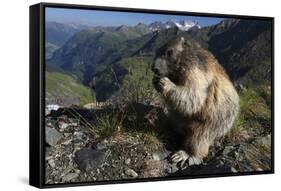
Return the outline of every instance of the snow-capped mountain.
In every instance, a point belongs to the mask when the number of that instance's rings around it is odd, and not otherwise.
[[[170,20],[165,23],[159,22],[161,21],[154,22],[149,25],[149,29],[153,31],[158,31],[166,29],[175,27],[179,28],[179,29],[184,31],[200,29],[201,27],[198,22],[192,21],[188,21],[184,20],[180,21],[174,21]]]
[[[149,25],[149,29],[152,31],[158,31],[166,29],[166,28],[165,24],[159,21],[155,21],[157,22],[154,22]]]
[[[178,21],[180,22],[175,22],[175,25],[181,30],[187,31],[191,29],[199,29],[201,28],[198,22],[192,21]]]

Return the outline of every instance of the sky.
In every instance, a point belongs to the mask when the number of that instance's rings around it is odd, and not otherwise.
[[[52,21],[62,23],[72,23],[93,26],[114,26],[127,25],[132,26],[138,24],[138,23],[151,24],[152,22],[159,21],[165,22],[169,20],[175,21],[184,20],[190,20],[199,22],[199,26],[206,26],[216,24],[224,18],[206,17],[191,16],[173,15],[157,14],[137,13],[121,12],[105,11],[89,10],[81,9],[59,8],[46,8],[46,21]]]

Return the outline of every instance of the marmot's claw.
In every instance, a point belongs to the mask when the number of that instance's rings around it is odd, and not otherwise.
[[[170,161],[174,163],[185,162],[189,157],[189,156],[185,151],[181,150],[179,151],[178,151],[172,155],[170,159],[172,160]]]
[[[171,162],[174,163],[180,163],[180,167],[182,168],[186,165],[188,166],[197,165],[201,164],[203,162],[202,159],[196,157],[192,157],[188,155],[185,151],[181,150],[179,151],[178,151],[170,157]]]

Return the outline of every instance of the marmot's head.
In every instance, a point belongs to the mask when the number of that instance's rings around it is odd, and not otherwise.
[[[187,41],[182,37],[177,37],[170,41],[162,47],[157,50],[156,55],[154,61],[152,65],[152,70],[157,78],[167,77],[176,84],[183,84],[188,70],[193,67],[198,66],[203,69],[206,68],[206,57],[208,56],[204,50],[200,46],[198,43]]]

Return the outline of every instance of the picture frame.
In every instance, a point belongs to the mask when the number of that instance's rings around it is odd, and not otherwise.
[[[75,186],[123,183],[154,181],[160,181],[186,179],[203,178],[217,177],[238,176],[248,175],[269,174],[274,173],[274,18],[270,17],[251,16],[243,15],[218,14],[210,13],[201,13],[177,11],[131,8],[109,7],[82,5],[47,3],[40,3],[35,5],[30,6],[30,101],[30,137],[29,141],[30,145],[29,165],[30,173],[29,175],[30,185],[40,188],[47,188]],[[172,26],[178,28],[177,31],[173,36],[182,35],[186,38],[185,33],[192,33],[193,36],[188,40],[193,40],[193,37],[203,47],[205,42],[207,45],[203,48],[209,50],[216,58],[219,62],[228,61],[234,64],[239,61],[244,64],[243,68],[236,68],[240,65],[233,67],[229,66],[229,69],[226,69],[226,73],[230,76],[232,82],[237,90],[240,97],[240,113],[246,112],[241,119],[237,117],[238,123],[243,120],[240,125],[243,127],[248,125],[251,131],[242,129],[237,136],[238,141],[232,144],[232,140],[228,142],[220,139],[219,143],[223,145],[213,146],[215,151],[210,151],[212,155],[210,160],[217,155],[224,155],[219,160],[215,160],[215,162],[224,161],[222,165],[224,168],[227,160],[227,156],[233,157],[231,159],[235,159],[239,160],[235,162],[236,166],[226,166],[232,168],[227,170],[220,168],[220,172],[216,170],[218,164],[209,163],[208,159],[204,158],[204,166],[199,166],[199,170],[195,166],[195,170],[188,167],[186,168],[178,168],[175,172],[162,175],[150,175],[156,172],[158,167],[154,166],[150,167],[149,175],[142,175],[147,172],[142,170],[148,168],[148,167],[141,165],[137,168],[138,164],[138,160],[134,166],[132,162],[128,162],[126,159],[121,159],[125,164],[122,168],[124,171],[122,176],[117,173],[116,178],[114,179],[109,179],[110,175],[104,175],[102,168],[92,170],[89,166],[89,171],[95,171],[93,176],[97,176],[97,180],[87,179],[91,172],[86,172],[88,168],[88,165],[93,165],[90,158],[94,156],[96,157],[97,152],[92,155],[88,153],[82,154],[88,162],[83,166],[84,162],[77,158],[77,152],[81,150],[98,150],[105,145],[106,148],[112,152],[107,156],[113,157],[112,153],[115,148],[109,146],[110,141],[116,145],[122,142],[118,139],[110,140],[111,134],[106,131],[100,134],[95,132],[95,136],[101,136],[103,139],[88,138],[93,136],[82,131],[76,129],[81,127],[79,126],[88,127],[84,124],[89,122],[90,126],[97,127],[97,119],[88,121],[85,122],[84,117],[89,115],[88,110],[91,110],[90,115],[96,115],[95,108],[106,108],[111,107],[112,102],[120,102],[112,98],[113,101],[108,102],[104,101],[109,98],[107,94],[113,95],[118,98],[122,97],[117,94],[112,94],[118,90],[123,88],[123,84],[115,84],[112,88],[114,82],[109,86],[103,87],[102,84],[108,82],[104,80],[96,82],[93,77],[100,72],[98,78],[108,75],[102,72],[107,71],[104,68],[92,75],[90,81],[84,73],[83,79],[79,75],[82,70],[74,71],[71,75],[76,76],[79,82],[79,79],[83,85],[95,92],[96,97],[94,103],[98,103],[94,106],[91,105],[91,108],[86,108],[84,100],[84,97],[79,97],[78,102],[73,97],[65,99],[60,93],[53,94],[48,92],[50,85],[49,79],[51,78],[49,73],[45,73],[55,70],[57,72],[57,66],[53,67],[57,63],[59,63],[58,59],[65,59],[66,54],[62,54],[63,51],[74,51],[75,57],[67,58],[69,62],[77,63],[77,56],[75,52],[79,52],[78,57],[83,54],[91,54],[88,52],[81,52],[80,49],[74,49],[80,41],[75,43],[71,42],[71,38],[75,37],[78,31],[74,32],[59,45],[56,45],[56,49],[51,53],[47,52],[47,43],[51,43],[46,39],[56,35],[57,40],[61,40],[65,38],[66,33],[62,35],[59,35],[53,31],[53,33],[47,32],[47,17],[53,14],[58,14],[57,16],[52,18],[53,22],[61,22],[54,19],[64,16],[69,16],[68,11],[79,11],[79,15],[82,12],[87,12],[96,11],[100,14],[108,15],[108,20],[112,20],[104,27],[113,27],[109,25],[116,21],[117,24],[111,30],[115,31],[117,26],[118,27],[126,26],[123,28],[119,28],[122,32],[127,30],[126,25],[121,22],[121,16],[113,17],[114,13],[118,14],[131,15],[137,14],[144,15],[154,15],[154,21],[158,21],[156,18],[163,16],[172,17],[187,17],[209,19],[207,18],[214,19],[216,18],[221,19],[215,24],[211,24],[201,27],[197,27],[196,22],[191,23],[195,27],[194,31],[184,28],[185,23],[179,27],[178,25]],[[143,33],[125,35],[127,39],[118,41],[113,46],[121,47],[128,40],[132,40],[124,51],[121,57],[112,58],[111,63],[121,62],[123,57],[127,59],[125,63],[129,63],[131,56],[133,58],[132,62],[140,61],[131,55],[136,55],[136,53],[130,55],[130,49],[133,49],[135,44],[144,41],[144,39],[137,41],[132,41],[148,34],[148,39],[150,33],[156,35],[170,28],[170,25],[169,28],[159,29],[151,29],[147,28],[148,32]],[[60,167],[57,163],[61,162],[60,159],[56,159],[54,151],[60,149],[62,150],[70,148],[70,144],[73,148],[71,158],[71,164],[74,163],[75,168],[65,171],[67,169],[62,169],[64,164]],[[227,33],[229,25],[226,23],[223,28],[212,28],[212,30],[216,30],[211,38],[207,40],[203,39],[212,31],[206,28],[213,26],[224,20],[229,20],[237,20],[237,24],[240,20],[249,22],[240,25],[242,29],[238,28],[232,33]],[[242,156],[242,160],[248,157],[247,153],[259,147],[263,150],[253,154],[253,155],[258,162],[252,162],[255,164],[249,168],[247,165],[251,163],[246,163],[245,167],[241,167],[242,171],[235,169],[240,167],[239,157]],[[113,114],[105,115],[108,119],[107,123],[116,125],[116,129],[112,131],[119,131],[118,128],[123,128],[125,122],[131,111],[125,109],[124,122],[122,112],[121,116],[122,120],[120,123],[120,119],[119,112],[117,121],[112,121],[114,118]],[[155,57],[156,52],[160,47],[155,48],[153,44],[149,52],[142,48],[137,54],[141,60],[140,62],[146,62],[146,57],[152,58]],[[168,164],[168,155],[170,156],[174,152],[166,149],[170,153],[166,154],[165,159],[160,156],[161,154],[150,153],[146,154],[153,158],[149,159],[149,163],[154,160],[159,161],[165,160],[165,165]],[[84,37],[83,35],[87,35],[86,33],[101,25],[100,23],[89,27],[84,25],[92,25],[83,23],[80,27],[79,32],[85,32],[80,38]],[[90,137],[81,137],[80,139],[82,146],[76,150],[73,136],[77,132]],[[136,140],[132,138],[132,140],[137,142],[143,139],[147,140],[147,137],[141,137],[144,135],[137,132],[139,131],[143,133],[143,129],[134,129],[134,135],[137,134]],[[52,135],[60,137],[55,140],[48,141],[48,137],[46,135],[47,131],[52,131]],[[107,58],[115,54],[115,52],[110,52],[111,50],[99,60],[105,59],[104,64],[107,64]],[[122,79],[126,79],[122,77],[120,79],[115,69],[111,74],[113,79],[117,79],[118,83]],[[67,71],[67,73],[62,72],[60,73],[69,75],[70,70],[66,69],[67,65],[63,68],[64,61],[59,64],[59,68]],[[71,126],[70,123],[75,124],[70,133],[62,128],[63,125],[67,126]],[[68,116],[68,106],[72,112],[78,112],[77,118]],[[230,42],[238,41],[241,36],[241,44],[235,44],[234,49],[231,45],[226,46],[229,41]],[[103,89],[99,94],[92,83],[98,83]],[[251,56],[255,56],[260,55],[261,57],[247,65],[247,59],[255,59]],[[144,109],[140,113],[141,117],[147,116],[146,112],[150,113],[151,110]],[[110,166],[114,163],[110,163],[109,159],[102,158],[101,160],[108,160],[110,164],[104,169],[115,168],[119,168]],[[241,34],[246,34],[250,34],[251,38],[245,40]],[[66,115],[67,117],[68,122],[60,123],[61,118],[65,117]],[[55,107],[63,102],[64,107],[61,110]],[[90,46],[90,48],[102,49],[104,44],[99,44],[100,47]],[[64,81],[60,79],[60,81],[55,81],[54,87],[57,91],[57,83]],[[127,24],[133,27],[138,25],[135,20],[133,23]],[[201,33],[197,36],[197,30],[206,30],[205,33]],[[47,15],[47,10],[55,9],[57,13],[51,12]],[[97,58],[97,52],[93,52],[94,56],[88,58],[91,59]],[[255,84],[255,88],[260,88],[263,89],[259,91],[256,89],[252,90],[252,84]],[[255,131],[263,131],[258,133],[252,130],[255,125],[259,128]],[[140,20],[139,22],[146,22],[145,26],[152,20],[148,19],[144,21]],[[76,80],[71,79],[66,84],[76,83]],[[216,32],[224,31],[224,35],[219,36]],[[225,51],[218,51],[218,47],[222,47],[226,49]],[[261,71],[267,71],[266,75],[260,76]],[[260,87],[256,87],[263,81],[267,82]],[[79,106],[81,102],[85,105],[84,110]],[[84,48],[90,44],[86,44],[90,39],[90,38],[85,41]],[[69,43],[67,48],[63,49],[64,43]],[[52,76],[51,80],[59,78],[61,76]],[[83,139],[91,139],[86,143],[84,145]],[[135,157],[128,154],[130,161]],[[166,32],[163,38],[170,38]],[[47,61],[52,66],[47,69]],[[225,55],[233,56],[227,60]],[[135,80],[129,77],[128,82],[134,81]],[[250,107],[257,108],[257,110],[249,110]],[[151,63],[156,61],[152,59],[147,62]],[[148,71],[146,71],[139,69],[142,74]],[[159,167],[161,172],[166,167]],[[83,71],[89,71],[89,68],[84,68]],[[125,140],[132,137],[127,137],[127,130],[126,133]],[[259,81],[255,82],[259,77],[263,78]],[[72,94],[79,90],[75,89],[75,91],[70,91]],[[99,178],[99,174],[107,178]],[[63,25],[58,25],[54,27],[60,28]],[[163,113],[170,109],[164,108]],[[136,153],[139,153],[138,147],[136,147]],[[251,25],[251,21],[259,24],[256,24]],[[115,40],[111,35],[110,41]],[[212,40],[213,45],[207,44]],[[252,68],[255,64],[260,67]],[[202,34],[207,35],[202,38],[200,38]],[[241,104],[245,104],[245,111]],[[264,64],[258,63],[261,59]],[[73,65],[72,69],[79,66]],[[64,22],[70,22],[66,18]],[[230,46],[231,51],[227,52],[227,51]],[[81,91],[87,91],[81,87]],[[245,103],[241,103],[241,99],[246,102]],[[148,136],[146,130],[144,136]],[[139,124],[138,118],[131,121],[136,120]],[[103,34],[109,31],[102,31]],[[248,71],[251,71],[248,78]],[[65,13],[60,14],[60,10]],[[262,53],[264,49],[267,53]],[[55,54],[55,59],[52,60],[52,56],[54,57]],[[153,66],[149,66],[149,72],[151,67],[153,68]],[[247,104],[251,102],[255,105]],[[258,23],[267,23],[263,25]],[[144,79],[140,77],[135,79]],[[75,84],[76,87],[81,84]],[[109,94],[107,91],[111,88]],[[61,89],[60,91],[65,91],[65,89]],[[97,100],[102,100],[102,102],[98,102]],[[70,101],[70,104],[64,103]],[[118,153],[122,156],[123,156],[123,153]],[[131,164],[126,166],[127,162]],[[136,83],[140,84],[141,80]],[[226,45],[222,45],[223,41]],[[232,72],[231,76],[228,72]],[[149,143],[147,147],[153,143]],[[59,145],[67,145],[64,147]],[[175,168],[169,166],[170,169]],[[115,32],[110,31],[110,34]],[[62,78],[66,77],[63,74]],[[248,27],[244,25],[249,24]],[[237,77],[238,74],[242,76]],[[49,129],[49,122],[51,127]],[[132,133],[130,130],[128,134]],[[247,75],[245,77],[241,75]],[[48,97],[47,95],[53,95]],[[54,96],[60,95],[54,98]],[[121,104],[125,104],[122,101]],[[101,106],[97,104],[103,104]],[[94,142],[98,140],[100,142]],[[71,143],[67,143],[68,140]],[[186,174],[182,174],[183,171]],[[180,30],[179,28],[184,27]],[[247,41],[248,44],[244,43]],[[147,105],[151,106],[150,103]],[[138,155],[135,156],[137,159]],[[72,138],[67,138],[69,136]]]

